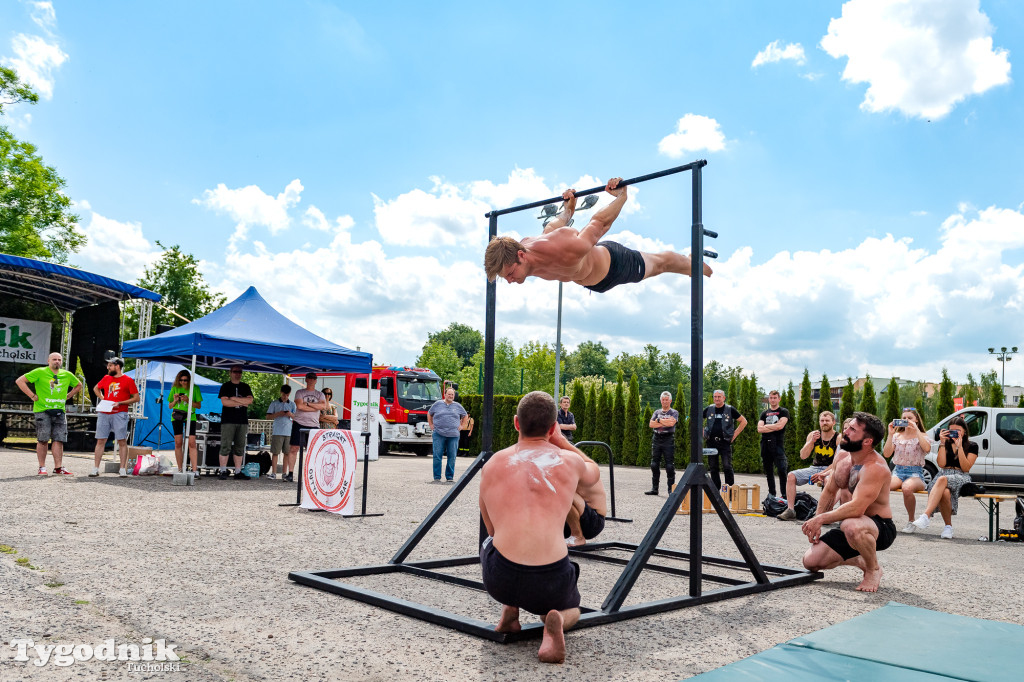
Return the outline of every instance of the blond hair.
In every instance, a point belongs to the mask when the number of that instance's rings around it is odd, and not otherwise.
[[[504,236],[492,238],[485,251],[484,266],[488,281],[494,281],[504,268],[519,262],[517,253],[528,249],[512,237]]]

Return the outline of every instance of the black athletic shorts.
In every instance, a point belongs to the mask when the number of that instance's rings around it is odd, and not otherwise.
[[[840,555],[845,561],[859,555],[859,552],[850,546],[843,531],[839,529],[834,528],[821,536],[821,540]],[[891,518],[884,518],[874,515],[870,517],[878,527],[878,536],[876,540],[876,551],[882,551],[891,546],[896,538],[897,532],[894,522]]]
[[[302,429],[320,428],[305,426],[293,421],[292,426],[292,431],[289,440],[289,445],[297,447],[303,447],[307,444],[309,432],[302,433]]]
[[[583,533],[584,539],[588,540],[592,539],[598,535],[603,531],[605,524],[605,517],[599,514],[591,507],[585,503],[584,511],[580,514],[580,526]],[[563,533],[565,538],[570,537],[571,532],[568,524],[565,523]]]
[[[537,615],[544,616],[551,610],[564,610],[578,607],[581,599],[577,586],[579,567],[575,562],[570,562],[567,556],[553,563],[539,566],[526,566],[509,561],[494,547],[491,538],[487,538],[481,548],[480,554],[484,586],[489,595],[502,604],[523,609]]]
[[[603,293],[620,284],[641,282],[646,274],[646,267],[641,253],[614,242],[608,241],[601,241],[596,245],[605,247],[610,255],[610,262],[608,274],[598,284],[584,287],[598,293]]]

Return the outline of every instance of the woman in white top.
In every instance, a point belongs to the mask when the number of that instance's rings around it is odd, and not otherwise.
[[[923,468],[925,457],[930,451],[931,445],[922,418],[915,408],[904,408],[901,417],[907,426],[898,426],[895,421],[888,425],[888,436],[883,448],[883,455],[887,458],[892,458],[894,466],[890,489],[893,491],[902,490],[905,506],[908,513],[908,522],[901,532],[912,533],[918,528],[913,524],[916,508],[916,492],[925,490],[926,486],[923,477]]]

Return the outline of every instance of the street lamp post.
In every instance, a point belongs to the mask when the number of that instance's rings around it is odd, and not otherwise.
[[[1018,352],[1018,347],[1014,346],[1009,350],[1005,347],[1001,347],[999,351],[994,348],[988,348],[989,354],[993,354],[1002,364],[1002,378],[1001,385],[1002,399],[1001,399],[1005,406],[1006,399],[1005,386],[1005,363],[1012,360],[1010,356]]]
[[[559,281],[556,336],[556,357],[554,399],[557,406],[560,396],[560,372],[561,350],[561,328],[563,283]],[[542,214],[537,218],[544,219],[542,226],[546,227],[549,222],[558,214],[558,204],[548,204],[542,208]],[[590,209],[597,203],[598,199],[596,195],[589,195],[584,198],[583,203],[576,208],[576,212]],[[565,227],[571,226],[574,220],[570,219]]]

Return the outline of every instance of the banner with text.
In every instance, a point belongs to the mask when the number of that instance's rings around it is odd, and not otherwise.
[[[344,515],[352,515],[354,508],[353,492],[356,463],[357,442],[352,431],[346,430],[328,429],[311,431],[304,455],[301,507],[309,509],[319,509]]]
[[[0,317],[0,361],[25,363],[45,365],[50,352],[51,324],[47,322]]]
[[[359,433],[369,431],[370,435],[369,454],[370,461],[378,460],[379,432],[376,419],[379,414],[380,406],[379,390],[371,390],[369,400],[369,428],[367,428],[367,389],[352,388],[352,403],[350,407],[352,418],[352,425],[358,445],[358,459],[364,459],[363,440]]]

